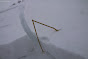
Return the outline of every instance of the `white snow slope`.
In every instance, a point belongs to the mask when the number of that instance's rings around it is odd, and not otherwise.
[[[4,45],[0,45],[0,59],[85,59],[79,55],[69,52],[60,48],[58,48],[53,45],[48,43],[43,43],[42,41],[42,44],[46,52],[47,53],[42,54],[44,53],[41,53],[41,50],[35,50],[38,48],[34,48],[33,43],[30,39],[29,41],[30,38],[26,35],[22,37],[9,44]]]
[[[19,9],[13,9],[12,11],[8,11],[8,12],[4,14],[0,14],[0,59],[55,59],[53,58],[60,59],[84,59],[83,57],[85,57],[87,59],[88,59],[88,40],[88,25],[87,27],[88,23],[87,24],[88,20],[88,0],[26,0],[25,5],[25,17],[28,25],[33,32],[34,30],[31,19],[32,20],[33,19],[38,21],[49,25],[54,27],[58,29],[62,29],[61,31],[57,32],[53,31],[53,30],[46,27],[44,27],[40,25],[36,24],[36,26],[39,37],[46,36],[45,38],[49,38],[48,40],[43,38],[43,40],[40,38],[41,41],[43,41],[42,44],[44,48],[45,51],[49,51],[44,54],[42,54],[40,49],[36,45],[36,49],[35,46],[34,44],[33,46],[33,40],[32,42],[28,36],[27,36],[20,23],[18,12],[19,13],[17,10]],[[9,1],[7,6],[5,1],[5,5],[2,4],[0,6],[1,9],[0,10],[4,8],[4,7],[8,8],[9,5],[11,5]],[[16,1],[18,0],[13,0]],[[10,1],[12,0],[8,0]],[[3,7],[1,6],[3,5]],[[80,56],[84,56],[82,57]]]

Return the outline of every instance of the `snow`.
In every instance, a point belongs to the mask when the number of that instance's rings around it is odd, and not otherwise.
[[[34,59],[56,59],[84,59],[84,56],[87,59],[88,59],[88,46],[87,48],[88,43],[86,42],[88,42],[87,37],[88,39],[87,33],[88,35],[88,29],[87,25],[88,25],[87,21],[88,17],[88,7],[87,0],[81,1],[83,0],[54,0],[56,1],[50,0],[35,0],[26,0],[25,5],[25,15],[21,14],[20,18],[21,18],[22,21],[20,25],[19,15],[18,6],[14,8],[10,8],[13,9],[9,11],[5,10],[7,12],[0,14],[0,59]],[[56,32],[53,30],[46,27],[44,27],[40,25],[36,24],[36,26],[39,37],[46,36],[40,39],[44,49],[47,52],[44,54],[42,54],[41,49],[40,49],[37,41],[36,36],[37,35],[33,34],[34,30],[31,19],[33,19],[43,23],[47,24],[54,27],[58,29],[62,29],[60,30],[62,31]],[[24,16],[27,23],[26,25],[25,21],[23,19]],[[22,13],[24,11],[22,11],[23,9],[22,8],[20,12]],[[21,25],[22,24],[24,25]],[[25,27],[22,27],[23,26]],[[29,27],[31,28],[28,28]],[[34,44],[35,43],[37,44]]]
[[[88,46],[87,48],[88,42],[88,33],[87,29],[88,31],[88,25],[87,27],[88,23],[88,0],[53,0],[55,1],[51,0],[42,0],[44,1],[37,0],[35,3],[35,0],[32,0],[31,6],[32,6],[31,8],[31,19],[33,19],[38,21],[49,25],[54,27],[58,29],[62,29],[61,31],[57,32],[55,32],[55,31],[43,26],[36,24],[37,31],[39,36],[45,36],[49,38],[51,42],[51,43],[60,48],[73,52],[79,54],[83,56],[87,59],[88,59]],[[24,12],[28,15],[30,14],[30,13],[28,13]],[[32,25],[31,20],[29,20],[29,21]],[[32,30],[33,30],[32,26],[30,26]],[[29,19],[28,16],[26,18]]]
[[[35,50],[38,48],[34,48],[33,43],[27,35],[24,36],[16,40],[15,41],[8,44],[2,45],[0,45],[0,59],[85,59],[79,55],[75,54],[71,52],[69,52],[60,48],[58,48],[55,46],[49,43],[43,42],[41,41],[42,44],[46,52],[43,54],[40,49],[39,51]]]

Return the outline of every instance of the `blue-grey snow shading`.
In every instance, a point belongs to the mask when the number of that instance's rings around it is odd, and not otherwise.
[[[88,1],[86,0],[81,1],[83,0],[36,0],[36,3],[35,0],[32,0],[31,5],[32,3],[31,7],[32,5],[32,10],[31,14],[32,18],[39,21],[44,22],[53,26],[53,25],[57,27],[57,28],[62,27],[63,27],[63,30],[61,32],[55,33],[52,34],[52,38],[50,35],[50,39],[52,43],[56,45],[60,48],[62,48],[66,50],[71,51],[75,53],[79,54],[86,57],[88,59],[88,51],[87,53],[88,49],[88,42],[87,44],[88,40],[87,41],[88,37],[88,30],[87,32],[88,28],[87,25],[88,25],[87,21],[88,22],[87,18],[88,20],[88,9],[87,11],[88,5]],[[27,8],[26,11],[26,15],[28,19],[31,23],[31,20],[29,16],[30,15],[30,11],[29,9],[31,8]],[[38,34],[42,35],[41,34],[43,35],[41,31],[42,30],[37,30],[41,33]],[[0,43],[4,41],[5,40],[1,39],[2,40]],[[48,35],[48,31],[47,34],[45,33],[47,37]],[[38,29],[41,29],[39,26]],[[28,0],[27,3],[28,4],[29,4]],[[15,38],[10,39],[12,40]],[[30,5],[26,6],[29,7],[29,6]],[[7,42],[6,40],[5,43]],[[2,33],[1,31],[0,33]],[[24,55],[23,57],[25,57]]]
[[[41,41],[42,44],[45,49],[45,51],[48,53],[42,54],[41,51],[36,51],[37,48],[34,48],[33,43],[27,35],[24,36],[18,39],[11,43],[4,45],[0,45],[0,59],[84,59],[82,56],[75,54],[71,52],[69,52],[60,48],[58,48],[51,44],[49,44],[45,42],[43,42]]]
[[[49,25],[54,26],[54,27],[60,29],[58,28],[62,28],[62,30],[58,32],[49,31],[52,29],[47,28],[47,29],[44,27],[36,24],[36,28],[39,29],[36,31],[40,34],[37,35],[42,36],[47,36],[53,44],[54,44],[58,47],[72,52],[79,54],[83,56],[87,59],[88,59],[88,25],[87,27],[88,23],[88,0],[35,0],[37,1],[33,0],[32,0],[31,7],[32,5],[31,10],[31,15],[32,13],[31,18],[32,18],[35,20],[42,22]],[[29,15],[30,13],[28,10],[27,12],[29,12],[25,14]],[[26,17],[29,19],[30,19],[30,18]]]

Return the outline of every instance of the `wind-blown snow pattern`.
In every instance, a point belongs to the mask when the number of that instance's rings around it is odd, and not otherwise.
[[[26,33],[26,35],[20,38],[19,38],[12,42],[7,44],[0,45],[0,59],[85,59],[85,58],[79,55],[72,52],[70,52],[60,48],[58,48],[54,45],[41,40],[40,38],[41,42],[42,45],[44,50],[45,50],[45,54],[44,52],[43,54],[38,43],[36,36],[31,30],[27,24],[25,20],[24,10],[25,6],[22,4],[21,4],[18,6],[17,7],[19,11],[19,18],[21,19],[19,19],[23,28]],[[13,7],[11,8],[10,8],[1,12],[0,13],[5,12],[9,10],[14,9]]]

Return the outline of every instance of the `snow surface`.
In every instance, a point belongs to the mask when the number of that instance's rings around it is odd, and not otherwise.
[[[55,46],[49,43],[45,42],[41,42],[46,52],[46,53],[43,54],[40,49],[39,51],[35,49],[37,49],[38,48],[34,48],[33,43],[27,35],[24,36],[18,39],[11,43],[4,45],[0,45],[0,59],[85,59],[79,55],[75,54],[71,52],[69,52],[60,48],[58,48]]]
[[[87,48],[88,42],[87,44],[88,40],[88,35],[87,37],[88,33],[88,26],[87,28],[88,22],[87,24],[88,20],[87,21],[88,17],[88,1],[86,0],[56,0],[52,1],[54,0],[31,0],[31,3],[30,0],[28,0],[24,3],[26,3],[25,15],[27,23],[31,30],[34,31],[33,26],[31,20],[33,19],[41,22],[55,27],[56,28],[60,28],[58,29],[62,28],[63,29],[59,32],[54,32],[50,29],[36,24],[38,26],[36,26],[38,33],[38,35],[42,37],[43,36],[44,36],[48,37],[50,41],[48,41],[48,42],[52,43],[48,46],[49,45],[45,44],[47,49],[45,49],[53,52],[50,54],[55,53],[52,55],[55,55],[57,59],[60,58],[65,59],[63,58],[67,59],[66,58],[68,59],[74,58],[74,59],[79,58],[77,59],[83,58],[75,54],[78,54],[85,57],[87,59],[88,59],[88,46]],[[22,42],[21,43],[23,42],[19,41],[21,42],[18,41],[18,46],[14,44],[16,48],[15,49],[13,45],[12,47],[11,41],[12,42],[16,40],[20,37],[24,36],[26,34],[23,29],[21,25],[19,24],[20,22],[18,15],[19,11],[18,13],[17,10],[11,10],[13,11],[9,11],[5,14],[0,14],[0,46],[1,44],[0,49],[1,49],[0,52],[1,58],[5,59],[9,58],[8,59],[20,58],[18,59],[25,58],[24,54],[25,55],[30,55],[30,53],[28,54],[26,53],[27,51],[27,49],[25,53],[23,52],[22,51],[24,51],[23,46],[21,46],[19,43]],[[21,44],[28,49],[29,50],[31,50],[32,46],[29,46],[29,48],[27,48],[28,46],[27,47],[25,45],[28,45],[26,44]],[[37,56],[41,55],[42,57],[41,52],[39,54],[35,54],[34,52],[35,57],[38,58]],[[13,54],[6,54],[10,52],[7,51],[12,51],[11,53]],[[36,49],[35,50],[39,51],[37,50],[41,51],[42,50]],[[52,44],[56,45],[54,46],[50,45]],[[18,52],[14,53],[14,50]],[[29,45],[31,44],[30,42],[28,43]],[[49,48],[49,46],[52,47],[53,48]],[[32,58],[33,58],[33,56],[29,56]],[[56,49],[55,51],[52,49]],[[70,54],[72,57],[70,58]],[[46,41],[42,40],[45,42],[46,42]],[[1,20],[3,19],[4,21]],[[1,26],[4,25],[6,26]],[[3,45],[6,44],[8,45]],[[10,57],[7,56],[9,55]],[[66,51],[66,55],[65,53]],[[56,52],[57,54],[55,54]],[[4,17],[5,16],[7,17]],[[25,41],[26,43],[26,40]],[[58,47],[60,48],[57,48]],[[20,49],[21,47],[21,50]],[[57,52],[58,50],[58,53]],[[68,52],[69,51],[71,52]]]

